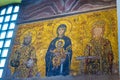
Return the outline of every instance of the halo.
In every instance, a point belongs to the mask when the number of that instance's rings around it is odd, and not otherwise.
[[[65,20],[58,20],[58,21],[54,23],[56,24],[52,26],[54,26],[53,31],[53,35],[56,36],[57,36],[57,32],[56,31],[59,25],[61,24],[65,24],[67,26],[66,30],[65,35],[69,35],[70,31],[71,33],[72,26],[71,22],[69,20],[63,19]]]
[[[91,32],[92,34],[92,30],[95,26],[96,27],[95,25],[98,20],[99,23],[99,20],[102,24],[102,21],[105,23],[100,25],[104,25],[104,34],[107,38],[109,32],[108,27],[110,22],[106,19],[96,19],[92,21],[89,22],[91,23],[87,24],[91,27],[90,32],[91,30],[90,34]]]
[[[36,38],[36,32],[33,30],[26,30],[20,37],[20,43],[22,44],[25,36],[27,35],[30,35],[32,38],[31,44],[34,43],[34,42]],[[31,34],[29,34],[29,33],[30,33]]]
[[[98,21],[102,21],[106,23],[106,21],[105,20],[98,19],[90,21],[90,22],[89,24],[91,28],[95,27],[95,25]]]
[[[66,42],[62,39],[60,39],[56,41],[55,46],[57,47],[58,42],[61,41],[63,43],[62,46],[63,47],[65,43]]]

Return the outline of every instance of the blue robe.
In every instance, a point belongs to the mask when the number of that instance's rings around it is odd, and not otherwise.
[[[54,67],[52,63],[52,60],[54,56],[53,53],[50,52],[50,50],[54,50],[56,48],[55,45],[56,41],[61,40],[59,39],[63,39],[65,43],[63,47],[65,51],[67,47],[71,46],[71,42],[70,38],[69,38],[65,36],[64,36],[61,38],[57,37],[53,40],[51,42],[48,49],[45,57],[46,65],[46,76],[53,76],[62,75],[66,76],[64,75],[69,75],[70,70],[70,66],[72,57],[72,49],[69,49],[67,50],[69,54],[67,54],[65,60],[62,64],[62,73],[61,70],[61,65],[56,68],[52,68]]]

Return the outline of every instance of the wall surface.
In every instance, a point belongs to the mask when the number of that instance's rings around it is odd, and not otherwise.
[[[120,0],[117,0],[117,11],[118,23],[118,43],[119,43],[118,45],[119,49],[118,47],[119,53],[119,75],[120,73]]]
[[[33,76],[42,77],[46,77],[46,80],[48,76],[46,75],[47,62],[51,63],[52,67],[53,68],[49,67],[52,71],[57,71],[57,68],[58,67],[53,67],[53,57],[54,56],[48,55],[52,57],[46,62],[47,58],[46,57],[50,47],[52,50],[56,48],[56,44],[60,41],[54,38],[58,38],[57,29],[60,24],[64,24],[67,26],[65,36],[66,36],[70,39],[71,43],[67,43],[70,41],[65,39],[64,40],[60,40],[64,43],[64,47],[65,51],[71,51],[68,53],[72,54],[72,58],[68,59],[68,63],[66,62],[67,65],[70,61],[71,63],[69,66],[70,69],[68,70],[70,75],[75,76],[80,76],[81,73],[89,74],[89,72],[86,66],[85,61],[86,53],[90,51],[91,55],[94,60],[93,53],[99,53],[107,60],[104,62],[108,61],[106,65],[111,64],[114,66],[109,68],[104,68],[107,70],[103,70],[103,73],[109,72],[111,69],[114,74],[118,74],[118,52],[119,48],[115,45],[118,45],[118,32],[117,21],[117,19],[116,0],[98,0],[94,1],[84,0],[60,0],[56,1],[54,0],[48,1],[50,0],[43,0],[45,1],[40,0],[36,1],[32,0],[31,1],[23,0],[23,2],[21,6],[18,23],[18,28],[14,42],[13,49],[11,53],[11,57],[10,62],[11,62],[12,66],[10,64],[10,68],[12,72],[12,76],[14,76],[14,78],[25,78]],[[91,43],[92,39],[94,42],[94,37],[93,30],[96,25],[99,27],[104,26],[103,32],[100,32],[103,34],[101,34],[103,39],[99,40],[98,40],[97,44]],[[34,58],[35,62],[34,67],[30,68],[26,67],[27,62],[30,58]],[[29,35],[32,39],[30,46],[25,46],[27,41],[23,40]],[[16,54],[20,56],[18,56],[19,61],[17,62],[21,65],[18,66],[16,64],[13,60],[13,64],[11,61],[12,60],[17,57]],[[94,74],[100,74],[101,76],[101,73],[97,73],[93,71],[100,70],[92,66],[95,68],[90,68]],[[70,47],[70,50],[66,48],[66,44],[70,44],[71,47],[72,44],[72,48]],[[58,71],[54,73],[55,75],[63,68],[59,68]],[[110,56],[105,55],[111,54],[109,60],[106,59]],[[54,78],[53,72],[49,73],[52,74],[53,78]],[[95,59],[99,59],[99,57],[95,57]],[[113,62],[114,63],[109,63],[109,61]],[[91,44],[95,46],[93,48]],[[99,64],[103,66],[105,66],[103,64]],[[80,63],[80,62],[84,62],[85,63]],[[15,68],[15,65],[18,67]],[[51,46],[52,45],[54,45],[54,47]],[[100,60],[104,60],[102,59],[100,58]],[[29,38],[28,41],[29,43]],[[68,42],[63,42],[66,41]],[[31,57],[29,56],[32,55]],[[71,56],[70,54],[69,57]],[[65,65],[64,68],[66,67]],[[20,74],[23,73],[22,75]]]
[[[21,13],[19,14],[20,18],[19,16],[18,20],[19,18],[18,23],[23,23],[36,20],[41,20],[57,17],[59,16],[60,17],[64,16],[63,17],[66,15],[67,16],[71,14],[80,13],[85,12],[98,10],[103,9],[114,7],[116,6],[116,0],[56,0],[58,1],[54,0],[41,0],[33,1],[35,0],[26,1],[28,0],[23,0],[23,2],[22,2],[20,11]]]

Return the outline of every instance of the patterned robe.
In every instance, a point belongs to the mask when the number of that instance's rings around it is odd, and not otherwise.
[[[88,56],[94,57],[94,58],[87,58],[86,61],[86,72],[89,73],[95,73],[95,74],[99,72],[106,73],[112,73],[113,57],[114,59],[113,54],[111,44],[109,40],[104,38],[102,38],[98,40],[95,40],[94,38],[92,39],[91,39],[89,43],[87,45],[85,49],[85,56],[89,57]],[[97,57],[95,58],[94,56],[95,56]]]
[[[17,50],[16,50],[15,54],[13,58],[15,60],[19,60],[19,62],[20,62],[18,67],[15,67],[15,69],[14,74],[13,74],[15,78],[23,78],[32,77],[36,75],[37,71],[37,60],[36,55],[35,48],[30,45],[28,46],[23,46]],[[27,65],[27,61],[30,59],[33,59],[33,66],[32,67],[28,67]]]

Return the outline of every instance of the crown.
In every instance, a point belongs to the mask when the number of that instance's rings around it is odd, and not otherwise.
[[[105,25],[105,21],[101,20],[98,20],[100,21],[95,21],[97,22],[93,23],[93,27],[104,27]]]
[[[26,33],[24,37],[32,37],[32,33],[31,32],[27,32],[29,33]]]

